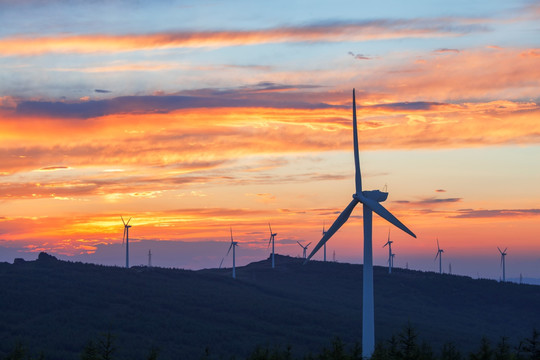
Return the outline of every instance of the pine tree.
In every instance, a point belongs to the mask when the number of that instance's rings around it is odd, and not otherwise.
[[[524,340],[523,347],[522,349],[524,354],[527,354],[531,360],[536,360],[540,359],[540,333],[535,329],[533,329],[533,332],[531,337]]]
[[[410,360],[415,360],[419,359],[419,349],[418,345],[416,341],[417,335],[410,323],[408,323],[403,330],[399,335],[399,347],[400,347],[397,359]]]
[[[445,343],[442,348],[440,360],[461,360],[462,358],[461,354],[460,353],[456,348],[454,344],[455,343]]]
[[[94,343],[90,340],[85,346],[82,353],[81,354],[81,360],[99,360],[98,351]]]
[[[113,335],[109,332],[106,332],[108,333],[102,335],[102,339],[100,339],[99,344],[99,352],[101,356],[101,360],[113,360],[112,355],[115,351],[116,350],[114,346],[114,339]]]
[[[471,360],[492,360],[492,356],[493,352],[489,341],[486,337],[482,337],[481,344],[479,351],[476,353],[471,353],[471,357],[470,355]]]
[[[497,347],[495,351],[494,358],[496,360],[508,360],[512,359],[510,351],[510,347],[508,343],[508,338],[503,336],[497,345]]]

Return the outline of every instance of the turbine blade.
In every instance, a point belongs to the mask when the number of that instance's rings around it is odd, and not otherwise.
[[[358,142],[357,123],[356,112],[355,89],[353,89],[353,145],[354,149],[355,171],[355,178],[356,194],[361,194],[362,190],[362,184],[360,168],[359,160],[358,147]]]
[[[122,221],[124,225],[125,227],[126,225],[126,224],[122,216],[121,217]]]
[[[127,222],[126,225],[129,225],[129,221],[130,222],[132,218],[130,217]]]
[[[502,254],[503,252],[499,249],[501,248],[497,247],[498,251]]]
[[[434,261],[436,260],[440,253],[441,252],[437,251]]]
[[[334,222],[309,255],[306,259],[305,263],[330,239],[340,228],[348,219],[354,208],[359,202],[355,197]]]
[[[223,261],[224,261],[224,259],[223,257],[220,263],[219,268],[220,269],[221,269]]]
[[[392,224],[415,238],[417,236],[410,230],[393,215],[385,208],[381,204],[376,201],[361,195],[360,199],[364,205],[364,206],[368,206],[371,210]]]
[[[233,245],[232,241],[231,243],[226,256],[228,256],[228,254],[229,254],[231,249]]]
[[[437,239],[437,244],[438,250],[440,250],[438,238]]]
[[[504,252],[506,256],[506,254],[507,248],[505,248]]]
[[[231,242],[233,241],[232,228],[231,226],[230,228]]]
[[[311,243],[313,242],[309,242],[306,246],[306,249]]]
[[[269,228],[271,235],[272,233],[272,231],[270,223],[268,223]]]
[[[267,244],[267,248],[268,250],[270,243],[271,245],[272,238],[272,234],[269,239],[268,246]]]
[[[389,243],[390,242],[386,242],[383,246],[383,248],[387,246]]]

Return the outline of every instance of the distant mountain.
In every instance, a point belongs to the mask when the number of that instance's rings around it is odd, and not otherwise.
[[[159,359],[201,359],[206,351],[213,358],[246,357],[258,344],[284,348],[290,344],[294,354],[317,353],[337,336],[349,347],[361,339],[362,265],[313,261],[303,266],[301,259],[276,255],[276,269],[271,269],[270,259],[237,268],[237,280],[231,279],[231,269],[209,269],[197,271],[139,267],[127,269],[61,261],[43,252],[36,261],[17,260],[14,264],[0,263],[0,359],[12,350],[16,342],[20,341],[34,353],[43,351],[48,359],[80,360],[80,353],[89,340],[99,341],[105,333],[113,334],[116,350],[115,359],[144,359],[152,348],[159,348]],[[501,283],[490,280],[474,280],[468,277],[396,269],[389,275],[386,268],[374,267],[376,339],[382,341],[397,333],[409,322],[424,340],[437,351],[446,342],[454,342],[461,351],[476,350],[483,335],[495,342],[502,336],[508,336],[511,345],[530,335],[534,327],[540,328],[540,286]]]

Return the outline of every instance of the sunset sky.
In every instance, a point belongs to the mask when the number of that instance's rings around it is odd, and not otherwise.
[[[0,261],[12,261],[16,256],[34,260],[40,250],[68,259],[115,265],[125,264],[120,215],[131,219],[132,265],[145,264],[147,251],[152,248],[154,265],[197,269],[218,266],[228,247],[230,225],[239,244],[237,258],[240,265],[268,257],[269,221],[276,233],[276,252],[298,257],[303,252],[295,241],[317,244],[324,224],[328,227],[350,201],[354,189],[352,139],[352,88],[356,88],[359,125],[360,159],[365,189],[389,189],[385,206],[419,236],[415,240],[396,228],[391,229],[396,266],[435,272],[436,238],[444,249],[443,270],[452,273],[498,279],[501,275],[499,248],[508,248],[506,278],[540,276],[540,1],[409,1],[361,1],[91,1],[0,1]],[[350,220],[328,243],[328,257],[345,262],[362,263],[362,210],[358,206]],[[374,264],[386,265],[388,223],[374,215]]]

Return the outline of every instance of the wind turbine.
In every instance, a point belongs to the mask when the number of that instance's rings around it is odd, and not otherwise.
[[[233,241],[232,228],[231,226],[230,231],[231,239],[231,243],[226,256],[230,253],[231,249],[233,250],[233,268],[232,275],[233,279],[236,279],[235,266],[235,249],[237,245],[238,247],[238,242]],[[220,266],[221,268],[221,263]]]
[[[387,242],[383,245],[383,248],[387,246],[387,244],[389,249],[388,262],[388,271],[390,275],[393,265],[393,258],[394,254],[392,253],[391,244],[394,242],[390,240],[390,229],[389,229]]]
[[[270,242],[272,245],[272,268],[275,268],[275,260],[274,245],[275,237],[277,234],[278,233],[273,233],[269,222],[270,237],[269,242],[267,248],[270,246]]]
[[[503,269],[503,282],[505,282],[505,256],[507,255],[506,250],[507,252],[507,248],[503,251],[498,247],[497,247],[501,255],[501,265]]]
[[[127,224],[124,220],[122,216],[121,217],[122,221],[124,225],[123,241],[123,245],[125,240],[126,248],[126,268],[129,268],[129,228],[131,228],[133,226],[129,225],[131,218],[128,219]]]
[[[303,251],[303,258],[306,259],[306,252],[308,247],[311,243],[311,242],[306,245],[305,246],[301,244],[301,243],[297,241],[298,244],[302,247]]]
[[[355,91],[353,88],[353,145],[355,165],[355,193],[352,195],[353,199],[345,209],[338,217],[310,254],[306,261],[310,259],[340,228],[348,219],[352,212],[355,206],[359,203],[363,204],[364,253],[363,278],[363,319],[362,342],[362,355],[365,359],[371,357],[375,346],[374,323],[373,275],[372,232],[372,212],[374,212],[392,224],[406,232],[415,238],[417,236],[404,225],[379,203],[387,199],[388,193],[377,190],[368,191],[362,190],[362,183],[359,160],[355,96]]]
[[[438,256],[439,260],[439,273],[442,274],[442,254],[444,251],[444,250],[440,248],[438,238],[437,239],[437,245],[438,249],[434,260],[435,262]]]
[[[149,249],[148,256],[148,266],[149,268],[152,267],[152,256],[151,249]]]
[[[324,262],[326,262],[326,242],[324,245]],[[326,233],[325,229],[325,225],[323,221],[323,228],[322,232],[323,238]]]

